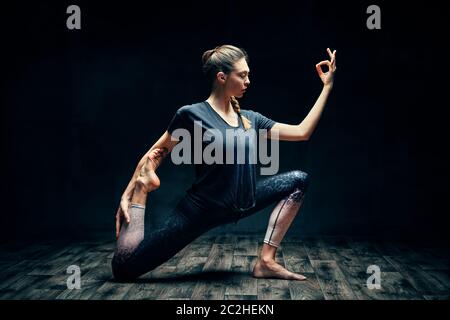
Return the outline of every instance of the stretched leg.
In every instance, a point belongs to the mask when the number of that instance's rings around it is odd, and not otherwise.
[[[246,212],[242,216],[248,216],[277,201],[279,201],[272,212],[269,221],[260,258],[255,265],[253,272],[254,277],[277,278],[297,280],[305,280],[306,277],[289,271],[277,263],[275,261],[276,250],[298,212],[303,202],[304,196],[309,183],[308,173],[296,170],[269,177],[257,183],[256,196],[257,206]]]

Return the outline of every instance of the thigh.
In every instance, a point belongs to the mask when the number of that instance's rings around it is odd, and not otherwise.
[[[279,202],[297,189],[299,189],[306,193],[309,183],[309,174],[303,171],[298,170],[294,170],[263,178],[257,181],[255,199],[256,197],[256,205],[252,208],[240,213],[239,219],[249,216],[271,205]]]

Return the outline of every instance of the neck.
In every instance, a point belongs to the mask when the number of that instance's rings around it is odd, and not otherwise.
[[[221,112],[226,115],[234,112],[232,105],[230,101],[230,96],[227,96],[223,91],[219,90],[213,90],[207,100],[215,109]]]

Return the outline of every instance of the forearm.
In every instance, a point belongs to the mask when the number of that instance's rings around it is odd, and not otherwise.
[[[318,98],[308,114],[305,118],[299,125],[300,130],[306,138],[310,137],[314,131],[317,125],[325,106],[332,89],[332,85],[325,85],[322,90]]]

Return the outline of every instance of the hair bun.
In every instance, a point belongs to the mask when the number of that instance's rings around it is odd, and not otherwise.
[[[209,59],[215,51],[215,49],[210,49],[212,50],[208,50],[204,52],[202,56],[202,61],[204,65]]]

